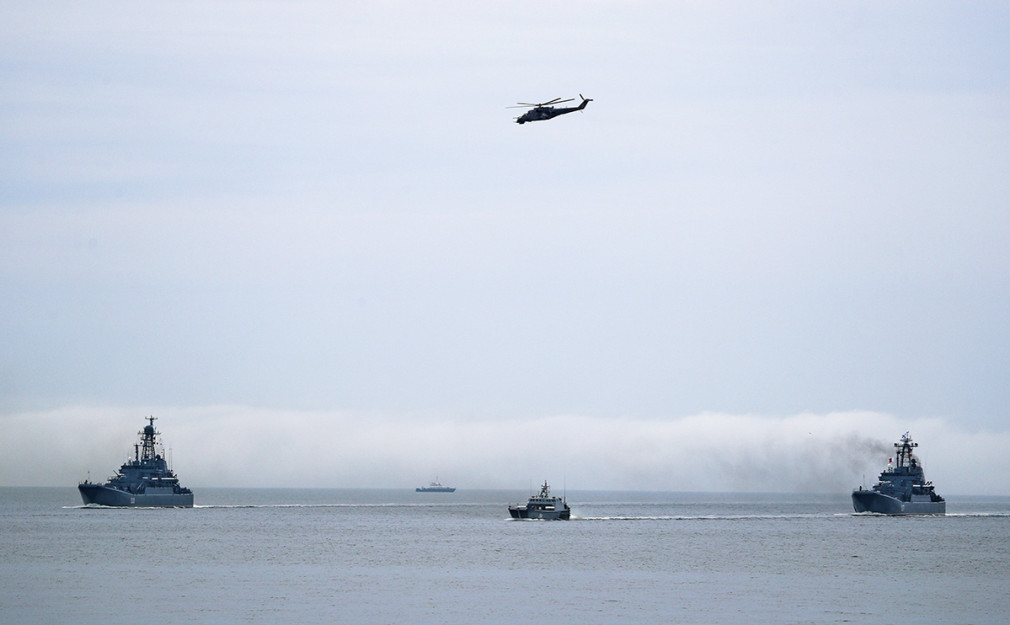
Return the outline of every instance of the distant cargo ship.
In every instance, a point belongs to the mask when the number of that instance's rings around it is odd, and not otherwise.
[[[436,480],[430,483],[429,486],[415,488],[416,492],[431,492],[450,493],[454,492],[457,488],[442,485],[436,477]]]
[[[911,451],[918,446],[906,432],[894,446],[897,452],[896,463],[888,465],[880,475],[877,483],[869,491],[860,487],[852,492],[852,500],[855,512],[871,512],[892,515],[945,515],[945,499],[936,493],[931,482],[926,482],[921,464]]]
[[[180,485],[177,477],[169,466],[155,437],[159,434],[153,425],[155,418],[151,416],[148,424],[139,433],[142,441],[135,445],[134,458],[124,463],[116,474],[103,484],[92,483],[86,480],[78,485],[84,504],[124,507],[193,507],[194,496],[191,490]]]

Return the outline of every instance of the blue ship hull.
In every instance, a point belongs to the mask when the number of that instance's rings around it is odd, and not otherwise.
[[[193,492],[183,493],[172,492],[172,489],[162,489],[168,492],[156,492],[132,493],[100,484],[83,483],[78,486],[84,504],[90,504],[119,507],[180,507],[191,508],[194,504]]]
[[[854,490],[852,494],[853,507],[856,512],[868,512],[891,515],[945,515],[945,501],[906,501],[871,490]]]
[[[526,507],[516,507],[510,506],[509,511],[511,518],[516,519],[556,520],[570,520],[570,509],[566,508],[560,509],[541,510],[537,509],[530,509]]]

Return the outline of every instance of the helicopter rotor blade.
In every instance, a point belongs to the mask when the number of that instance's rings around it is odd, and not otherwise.
[[[539,107],[549,106],[562,103],[569,102],[574,100],[574,98],[564,99],[558,97],[546,102],[538,103],[517,103],[517,105],[510,106],[505,108]]]

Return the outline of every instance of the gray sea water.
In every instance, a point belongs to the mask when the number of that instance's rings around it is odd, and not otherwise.
[[[453,494],[421,494],[406,490],[260,490],[196,489],[196,509],[118,509],[82,507],[75,488],[0,488],[0,622],[7,624],[264,623],[604,623],[763,624],[803,623],[1002,624],[1010,620],[1010,498],[948,497],[948,516],[903,518],[852,514],[847,492],[822,496],[568,491],[574,520],[567,522],[509,520],[506,505],[526,500],[526,491],[458,491]]]

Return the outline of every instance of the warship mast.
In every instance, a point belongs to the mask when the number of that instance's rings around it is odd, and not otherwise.
[[[142,436],[142,450],[140,458],[140,462],[156,459],[155,447],[156,435],[159,434],[154,428],[153,423],[156,418],[152,416],[148,416],[149,423],[141,432],[137,432]]]

